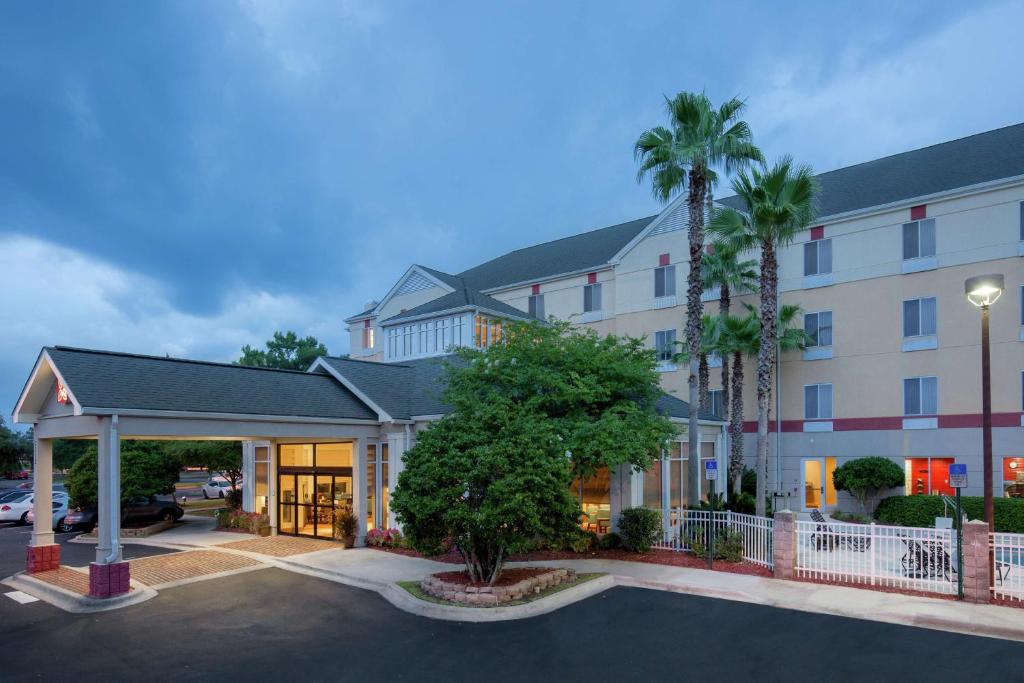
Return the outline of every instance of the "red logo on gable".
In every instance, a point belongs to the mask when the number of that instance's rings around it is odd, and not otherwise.
[[[65,404],[69,403],[69,397],[67,389],[63,384],[63,383],[58,380],[56,387],[56,399],[57,403],[61,404]]]

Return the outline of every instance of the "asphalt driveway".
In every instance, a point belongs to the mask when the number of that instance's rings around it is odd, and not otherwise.
[[[123,610],[87,615],[69,615],[41,602],[21,605],[0,596],[0,623],[4,624],[3,680],[138,680],[170,677],[175,680],[430,681],[564,681],[653,680],[862,681],[866,679],[915,681],[1018,680],[1024,655],[1022,644],[633,588],[617,588],[547,615],[523,621],[482,624],[442,622],[414,616],[393,608],[377,594],[307,576],[269,569],[165,590],[154,600]]]

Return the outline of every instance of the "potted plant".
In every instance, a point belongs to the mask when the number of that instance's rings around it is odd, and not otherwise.
[[[338,512],[334,521],[334,532],[335,538],[341,540],[345,548],[352,548],[355,544],[356,531],[358,523],[358,519],[349,509],[345,509]]]

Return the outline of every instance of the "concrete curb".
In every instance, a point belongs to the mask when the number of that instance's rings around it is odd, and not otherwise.
[[[144,602],[156,596],[158,591],[148,586],[131,581],[132,591],[125,595],[109,598],[93,598],[73,592],[34,578],[24,572],[20,572],[0,581],[2,584],[12,587],[40,600],[70,613],[92,613],[119,609]]]

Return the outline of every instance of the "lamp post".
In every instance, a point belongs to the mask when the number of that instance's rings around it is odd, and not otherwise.
[[[1000,296],[1004,287],[1004,279],[1002,274],[991,274],[970,278],[965,281],[965,292],[968,300],[981,309],[982,394],[983,430],[983,456],[984,502],[985,518],[988,524],[990,533],[994,531],[993,472],[992,436],[991,383],[989,329],[989,308]]]

